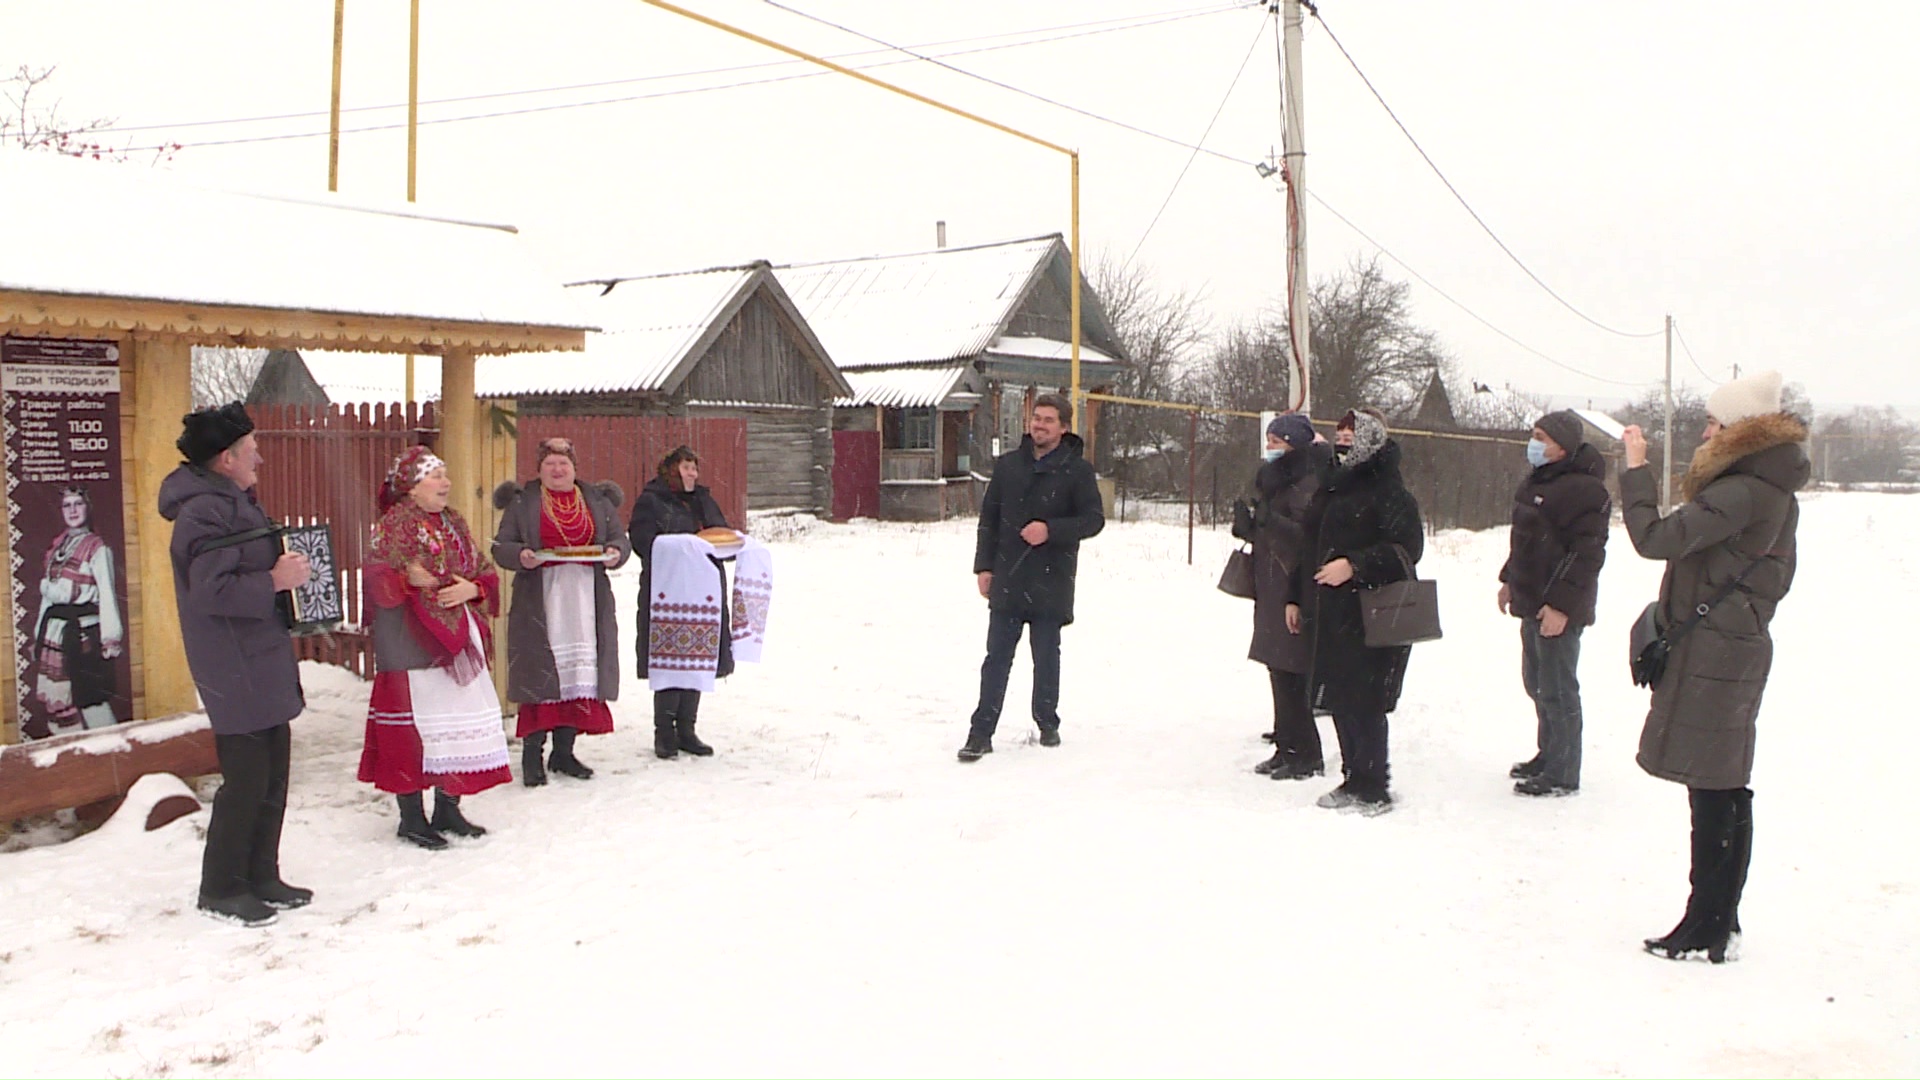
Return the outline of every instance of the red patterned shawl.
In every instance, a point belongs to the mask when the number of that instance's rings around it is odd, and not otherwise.
[[[441,666],[451,668],[462,685],[487,668],[486,656],[491,652],[490,618],[498,613],[499,578],[478,548],[464,519],[453,508],[430,514],[407,497],[389,508],[374,527],[371,560],[366,568],[369,603],[382,607],[405,606],[408,622]],[[460,608],[441,608],[436,598],[438,589],[453,584],[456,575],[478,585],[480,595]],[[435,586],[425,589],[412,586],[406,580],[407,564],[416,562],[435,577]],[[470,608],[480,629],[482,651],[474,650],[463,615]]]

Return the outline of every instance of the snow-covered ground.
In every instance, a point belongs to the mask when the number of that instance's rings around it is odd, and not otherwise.
[[[1800,578],[1777,623],[1778,661],[1762,719],[1745,958],[1725,967],[1655,961],[1637,943],[1676,921],[1686,893],[1686,795],[1631,762],[1647,697],[1626,679],[1625,629],[1658,580],[1617,530],[1586,655],[1586,786],[1577,798],[1536,803],[1512,796],[1506,766],[1530,754],[1534,722],[1519,685],[1517,629],[1492,602],[1505,532],[1437,536],[1422,569],[1441,582],[1447,638],[1417,649],[1393,737],[1397,811],[1372,820],[1314,808],[1328,782],[1274,783],[1252,774],[1269,708],[1263,671],[1244,659],[1250,607],[1212,588],[1230,539],[1202,532],[1190,567],[1184,530],[1161,524],[1116,525],[1083,548],[1078,623],[1065,634],[1064,747],[1044,750],[1031,740],[1023,650],[995,754],[971,767],[954,762],[973,699],[986,617],[969,572],[971,524],[823,526],[775,542],[778,578],[766,664],[747,667],[704,704],[701,732],[721,751],[711,760],[654,760],[645,686],[625,687],[616,735],[583,743],[595,780],[498,789],[466,805],[491,835],[433,854],[397,842],[392,801],[354,782],[366,689],[337,670],[307,669],[311,710],[298,724],[285,873],[320,895],[264,932],[219,926],[193,913],[203,814],[151,834],[113,826],[68,844],[0,855],[0,1072],[19,1075],[966,1075],[1043,1074],[1915,1075],[1920,1065],[1920,844],[1914,843],[1913,611],[1920,607],[1920,498],[1850,493],[1806,498]]]

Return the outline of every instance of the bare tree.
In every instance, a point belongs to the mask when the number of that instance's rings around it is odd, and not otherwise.
[[[109,117],[77,122],[69,121],[59,114],[59,100],[44,104],[55,67],[36,68],[23,64],[12,75],[0,80],[0,96],[6,103],[5,112],[0,114],[0,144],[98,160],[125,161],[130,156],[124,146],[116,147],[97,138],[100,133],[110,130],[115,120]],[[161,147],[156,153],[155,162],[168,159],[182,147],[175,143]]]
[[[1847,414],[1831,417],[1821,427],[1814,441],[1814,474],[1824,481],[1839,483],[1895,482],[1912,479],[1915,451],[1920,449],[1920,426],[1905,419],[1895,408],[1861,406]]]
[[[1704,431],[1708,418],[1705,395],[1693,387],[1682,385],[1674,387],[1674,467],[1676,472],[1683,472],[1704,439]],[[1628,405],[1618,418],[1622,423],[1641,425],[1649,444],[1649,461],[1659,468],[1664,456],[1665,395],[1662,386],[1653,386]]]
[[[194,347],[191,362],[191,386],[193,403],[196,408],[221,405],[246,399],[265,362],[268,350],[231,347]]]
[[[1150,270],[1139,264],[1124,264],[1105,251],[1094,258],[1089,277],[1127,358],[1115,386],[1116,395],[1154,401],[1181,401],[1185,395],[1188,369],[1208,336],[1200,295],[1182,290],[1166,291],[1155,280]],[[1145,406],[1109,405],[1103,411],[1103,437],[1099,439],[1123,496],[1137,485],[1137,462],[1162,454],[1177,437],[1183,441],[1187,422],[1178,411]]]
[[[1319,413],[1335,416],[1356,405],[1373,405],[1395,416],[1413,409],[1433,373],[1447,367],[1448,359],[1435,334],[1414,322],[1408,306],[1409,284],[1388,278],[1377,257],[1366,260],[1356,258],[1343,273],[1319,282],[1313,289],[1311,326],[1313,393]]]

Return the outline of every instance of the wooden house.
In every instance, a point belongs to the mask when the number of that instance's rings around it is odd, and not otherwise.
[[[525,474],[531,476],[533,447],[546,435],[574,435],[585,471],[596,479],[614,479],[633,496],[652,475],[656,463],[679,442],[688,442],[706,459],[702,476],[734,523],[744,525],[747,510],[797,508],[828,516],[833,508],[833,403],[853,391],[767,263],[683,273],[597,280],[567,287],[605,332],[590,336],[585,351],[532,366],[507,360],[481,363],[477,389],[482,397],[513,400]]]
[[[182,643],[169,554],[170,525],[158,514],[157,488],[180,460],[174,444],[191,404],[190,365],[193,346],[431,353],[442,357],[444,397],[437,448],[458,479],[453,504],[483,529],[492,520],[472,480],[483,477],[484,422],[471,391],[477,355],[580,349],[590,325],[529,268],[527,254],[512,228],[432,219],[415,208],[387,211],[313,200],[242,195],[200,188],[150,169],[77,160],[48,153],[0,152],[0,204],[25,210],[10,216],[0,259],[0,358],[9,428],[7,519],[17,545],[0,602],[9,654],[0,668],[1,742],[20,738],[28,644],[48,510],[59,511],[61,485],[83,482],[91,489],[90,522],[112,553],[126,639],[109,728],[50,736],[0,750],[0,820],[114,798],[146,772],[208,773],[217,765]],[[265,261],[234,258],[234,244],[269,243],[300,257]],[[24,422],[55,430],[27,438]],[[275,492],[262,491],[261,499],[271,513]]]
[[[877,472],[842,467],[836,479],[843,507],[857,504],[882,518],[924,520],[974,512],[994,455],[1019,445],[1034,396],[1070,387],[1070,258],[1058,234],[999,243],[839,261],[778,266],[773,271],[852,384],[834,417],[836,445],[842,459],[853,464],[877,458]],[[1099,299],[1082,281],[1081,383],[1087,391],[1108,388],[1124,357]],[[1085,436],[1097,427],[1098,409],[1073,424]],[[872,500],[859,498],[860,486],[872,486]]]

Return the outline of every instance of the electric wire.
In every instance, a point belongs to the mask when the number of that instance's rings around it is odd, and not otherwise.
[[[787,59],[684,72],[680,72],[430,99],[419,102],[422,107],[614,87],[671,79],[718,75],[793,66],[803,61]],[[1210,15],[1238,9],[1245,4],[1215,4],[1200,8],[1175,9],[1171,11],[940,40],[916,45],[915,49],[928,49],[1098,27],[1147,19],[1139,25],[1155,25],[1161,17]],[[329,117],[329,109],[258,116],[104,127],[103,132],[125,133]],[[407,102],[345,107],[341,114],[387,111],[407,108]],[[874,55],[881,50],[861,50],[828,56],[838,62]],[[1060,40],[1053,38],[1040,38],[1030,41],[1008,43],[1008,48]]]
[[[834,73],[827,71],[803,71],[785,75],[630,95],[420,120],[417,126],[459,123],[564,110],[611,105],[823,77]],[[1027,40],[955,50],[941,55],[954,56],[974,55],[1162,25],[1241,10],[1244,4],[1197,9],[1119,25],[1101,25],[1097,28]],[[327,137],[331,132],[324,130],[259,135],[126,147],[125,152],[161,151]],[[631,81],[650,81],[785,66],[787,61],[640,78]],[[405,121],[343,128],[341,135],[405,129]],[[914,59],[884,60],[858,66],[861,71],[913,63]],[[325,112],[306,114],[287,114],[294,117],[325,116]],[[154,130],[185,125],[152,125]],[[395,106],[371,106],[362,109],[389,109]],[[536,90],[503,94],[545,92]]]
[[[1536,273],[1501,239],[1448,178],[1395,112],[1317,10],[1312,12],[1335,46],[1388,115],[1440,181],[1480,227],[1507,256],[1536,284],[1563,307],[1585,321],[1607,332],[1630,338],[1648,338],[1660,335],[1662,330],[1641,333],[1622,330],[1595,319],[1567,300]]]
[[[1170,205],[1185,178],[1232,97],[1264,34],[1267,19],[1263,19],[1261,26],[1257,27],[1253,39],[1220,102],[1153,217],[1123,264],[1123,268],[1131,265]]]
[[[1675,336],[1679,341],[1688,359],[1699,373],[1711,383],[1718,385],[1724,381],[1713,376],[1698,362],[1686,341],[1677,320],[1673,323]]]
[[[1365,232],[1311,189],[1308,194],[1317,203],[1364,240],[1445,300],[1504,339],[1539,358],[1564,370],[1598,382],[1621,386],[1639,387],[1646,385],[1646,381],[1619,380],[1591,373],[1559,360],[1517,338],[1494,324],[1432,282],[1413,267]]]

